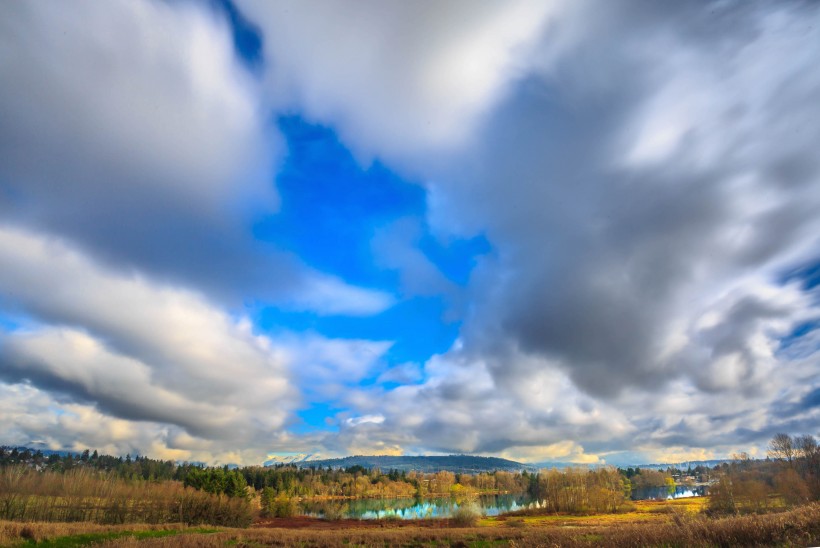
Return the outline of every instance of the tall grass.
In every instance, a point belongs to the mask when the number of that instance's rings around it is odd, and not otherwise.
[[[785,512],[772,514],[739,516],[717,519],[709,518],[703,515],[695,516],[674,515],[672,521],[645,526],[635,525],[613,528],[607,538],[607,544],[614,546],[733,546],[816,545],[820,539],[820,504],[815,503]]]
[[[712,519],[704,516],[682,517],[660,522],[624,524],[614,522],[605,526],[564,527],[560,525],[550,526],[485,527],[448,528],[443,526],[443,520],[425,525],[371,523],[369,527],[344,523],[329,529],[324,521],[318,529],[276,528],[225,529],[218,532],[191,530],[179,525],[126,525],[108,526],[89,524],[63,524],[0,522],[0,545],[13,544],[22,540],[54,540],[83,533],[115,533],[106,546],[133,546],[137,540],[123,535],[128,531],[179,531],[175,536],[145,535],[139,546],[197,547],[234,545],[243,546],[257,546],[261,545],[342,547],[351,546],[466,546],[594,546],[626,547],[645,546],[689,547],[738,546],[816,546],[820,540],[820,503],[781,513]]]
[[[91,522],[103,524],[142,523],[165,523],[208,524],[243,527],[251,523],[253,514],[249,503],[245,500],[215,495],[187,488],[178,482],[125,481],[108,474],[82,469],[73,470],[65,473],[40,472],[24,467],[7,467],[0,470],[0,519],[19,521],[74,522]]]

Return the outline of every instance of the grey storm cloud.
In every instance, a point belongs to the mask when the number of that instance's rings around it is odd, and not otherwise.
[[[297,258],[250,237],[250,223],[261,214],[275,213],[279,204],[272,176],[284,149],[282,138],[271,122],[273,115],[259,95],[259,84],[235,54],[228,22],[202,5],[186,2],[171,4],[155,1],[98,3],[85,1],[64,5],[38,1],[4,5],[0,33],[0,72],[6,85],[0,100],[0,211],[5,222],[61,234],[106,263],[127,270],[142,270],[178,284],[193,284],[233,307],[251,290],[258,298],[292,302],[294,306],[371,311],[387,306],[386,296],[346,287],[341,281],[307,269]],[[338,294],[338,304],[332,303],[333,290]]]
[[[771,129],[783,118],[798,118],[816,110],[815,105],[795,104],[777,93],[758,105],[746,105],[748,130],[736,133],[728,127],[709,127],[721,110],[707,107],[689,122],[676,147],[655,165],[622,165],[628,154],[622,129],[658,91],[637,79],[612,81],[615,89],[577,90],[559,69],[534,90],[529,104],[513,101],[513,121],[500,115],[507,125],[489,137],[486,152],[501,158],[490,167],[489,196],[482,196],[484,204],[505,204],[482,214],[496,221],[490,234],[514,248],[502,272],[511,278],[509,291],[495,304],[501,332],[516,339],[525,349],[563,361],[577,383],[594,394],[611,395],[626,386],[657,387],[674,374],[689,373],[700,377],[700,370],[732,345],[735,350],[753,333],[751,326],[772,314],[764,307],[746,308],[744,314],[729,313],[718,328],[723,337],[700,337],[705,355],[688,363],[689,371],[681,370],[682,361],[664,359],[661,346],[667,336],[687,327],[673,324],[698,310],[686,310],[686,301],[709,294],[711,283],[728,285],[750,268],[772,271],[801,240],[794,235],[810,233],[816,219],[800,213],[817,209],[816,191],[811,187],[780,193],[784,181],[770,178],[768,168],[801,149],[809,164],[812,151],[801,142],[772,142]],[[781,48],[778,57],[791,51],[776,33],[766,34],[762,27],[744,47],[714,61],[715,43],[726,38],[704,32],[691,55],[726,69],[716,87],[693,90],[702,95],[716,94],[718,107],[732,111],[752,102],[742,74],[757,59],[746,50]],[[767,76],[816,93],[818,83],[813,75],[779,74],[773,65]],[[748,191],[758,203],[738,213],[745,176],[750,178]],[[612,73],[619,46],[612,46],[592,68],[605,64]],[[767,148],[762,156],[733,158],[743,147]],[[764,27],[768,15],[747,12],[741,20]],[[683,95],[663,106],[673,111],[697,98]],[[714,162],[704,157],[709,146],[719,146],[721,157]],[[641,46],[625,36],[619,45],[628,51]],[[553,116],[555,103],[576,116]],[[662,67],[666,59],[647,51],[647,58]],[[624,74],[634,71],[633,59],[620,63]],[[469,194],[452,201],[471,204]],[[527,373],[500,370],[498,375]],[[697,71],[694,61],[685,68]],[[483,339],[480,328],[474,339]]]
[[[505,283],[506,290],[487,291],[480,285],[475,296],[496,295],[467,330],[466,344],[482,348],[487,329],[512,338],[526,351],[561,361],[578,384],[595,395],[611,396],[625,386],[657,387],[681,372],[681,361],[662,356],[669,337],[688,329],[703,311],[694,303],[738,284],[741,295],[745,273],[757,270],[774,285],[778,270],[798,258],[793,255],[817,226],[818,194],[815,186],[805,185],[805,167],[792,182],[772,175],[772,167],[800,155],[804,166],[816,163],[805,134],[793,140],[776,129],[789,119],[800,129],[803,117],[820,118],[816,102],[794,101],[781,87],[802,89],[806,98],[820,94],[820,81],[812,71],[797,72],[775,63],[791,54],[794,43],[817,43],[817,34],[803,21],[817,15],[814,6],[799,14],[755,5],[732,13],[740,36],[728,35],[722,26],[703,25],[697,43],[676,32],[682,23],[677,19],[650,17],[630,25],[631,33],[581,43],[547,73],[526,80],[485,125],[485,139],[467,181],[449,199],[447,212],[457,215],[459,210],[490,225],[487,233],[501,254],[496,276],[489,276],[489,284]],[[740,296],[720,324],[699,338],[710,359],[743,346],[761,320],[791,312],[752,305],[755,296]],[[677,47],[669,54],[643,41],[646,36],[658,35]],[[769,94],[753,87],[761,63],[766,63]],[[590,87],[585,73],[601,69],[613,79]],[[804,37],[783,39],[784,26],[800,28]],[[496,374],[526,376],[507,363]],[[687,80],[700,77],[702,87],[693,88]],[[715,122],[722,116],[740,116],[736,121]],[[799,249],[806,259],[812,259],[812,249]],[[635,14],[627,9],[621,16],[630,19]],[[695,375],[703,363],[691,363]]]
[[[596,463],[610,451],[746,450],[779,430],[813,432],[819,426],[817,329],[794,335],[819,318],[818,291],[800,276],[820,260],[820,70],[820,6],[813,2],[481,1],[436,3],[315,1],[293,4],[237,0],[237,7],[262,35],[263,61],[252,75],[236,57],[226,22],[199,4],[146,2],[8,3],[0,20],[0,259],[0,303],[35,318],[39,332],[5,334],[0,351],[0,408],[16,431],[63,441],[61,430],[94,439],[79,417],[104,422],[112,447],[125,447],[129,437],[172,454],[249,458],[226,453],[219,439],[267,437],[262,444],[344,452],[441,451],[490,452],[535,460],[556,457]],[[390,376],[375,363],[390,343],[264,338],[224,309],[247,297],[288,299],[317,312],[370,314],[389,307],[391,298],[312,271],[296,258],[250,239],[250,220],[279,207],[272,179],[283,147],[270,122],[281,111],[332,127],[364,164],[375,158],[427,188],[426,224],[438,238],[484,235],[493,251],[479,258],[466,289],[454,288],[418,248],[420,224],[410,218],[382,228],[370,244],[380,268],[398,271],[404,294],[454,294],[453,314],[463,314],[460,337],[449,351]],[[301,436],[287,432],[295,402],[309,391],[340,409],[333,432]],[[270,384],[268,393],[244,386],[215,362],[224,354]],[[72,413],[31,422],[24,408],[44,409],[67,393]],[[157,396],[151,408],[118,392],[123,377]],[[106,293],[132,305],[133,314],[106,301]],[[373,375],[396,387],[358,384]],[[196,333],[189,342],[173,339],[180,332]],[[55,260],[68,277],[48,271]]]
[[[382,156],[428,183],[431,225],[440,236],[487,234],[494,255],[481,259],[470,283],[468,313],[457,348],[447,357],[466,370],[464,377],[430,374],[420,387],[402,387],[384,396],[403,403],[385,407],[386,420],[367,429],[412,428],[417,445],[430,444],[442,450],[496,450],[500,447],[554,442],[580,433],[584,408],[599,434],[585,437],[591,447],[623,446],[619,439],[642,440],[647,446],[692,440],[691,446],[710,446],[708,435],[723,434],[723,444],[760,442],[782,423],[764,410],[784,394],[793,399],[817,381],[816,347],[807,347],[803,359],[790,361],[780,347],[796,326],[818,315],[815,291],[783,276],[819,259],[820,166],[815,144],[820,141],[820,74],[813,68],[820,48],[820,11],[815,3],[684,2],[671,4],[624,1],[602,5],[589,2],[560,3],[530,16],[541,19],[510,42],[479,36],[465,20],[449,35],[422,17],[393,18],[401,9],[389,3],[366,19],[391,46],[388,54],[367,57],[368,40],[322,24],[340,5],[329,1],[319,15],[299,12],[305,28],[324,30],[322,41],[308,44],[311,34],[277,33],[284,20],[260,3],[243,2],[260,23],[272,58],[293,49],[309,52],[315,62],[271,67],[268,81],[291,82],[292,100],[326,123],[336,125],[366,156]],[[454,109],[440,119],[469,130],[469,137],[454,131],[444,137],[415,122],[431,116],[424,98],[425,66],[445,63],[447,47],[459,38],[501,50],[498,64],[484,63],[485,74],[472,74],[493,89],[467,111]],[[574,421],[563,416],[538,434],[528,432],[552,407],[573,409],[572,398],[589,398]],[[397,30],[411,20],[441,48],[433,52],[417,45],[418,35]],[[416,96],[390,95],[390,88],[410,77]],[[520,392],[542,382],[546,392],[524,404]],[[462,88],[445,79],[438,91],[455,101]],[[607,427],[606,413],[623,419],[620,434]],[[755,436],[738,434],[742,420],[757,424]],[[475,398],[477,377],[489,375],[483,398]],[[442,136],[438,150],[414,146]],[[799,424],[817,426],[817,413],[808,413]],[[489,421],[488,413],[503,413],[508,421]],[[565,382],[581,392],[551,390]],[[662,415],[657,423],[644,422],[648,412]],[[401,123],[398,141],[385,135]],[[421,398],[427,410],[413,407],[412,398]],[[704,409],[724,420],[709,421]]]

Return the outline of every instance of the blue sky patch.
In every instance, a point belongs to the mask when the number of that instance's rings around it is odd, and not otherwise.
[[[399,293],[399,272],[377,265],[371,245],[374,233],[399,219],[410,218],[422,219],[426,211],[426,191],[421,185],[406,181],[377,162],[366,168],[360,165],[331,129],[309,123],[298,117],[287,117],[280,120],[280,126],[287,139],[289,154],[276,182],[281,196],[281,211],[259,222],[255,228],[255,235],[294,253],[313,268],[338,277],[349,283],[393,293]],[[264,332],[313,331],[330,338],[344,338],[397,341],[385,358],[388,364],[424,361],[434,354],[446,351],[457,337],[460,322],[443,320],[448,308],[445,295],[409,296],[381,314],[370,317],[321,316],[310,312],[296,312],[260,305],[255,313],[258,328]],[[432,236],[424,223],[420,222],[423,231],[418,242],[418,249],[449,279],[458,285],[466,285],[477,256],[488,252],[491,246],[483,236],[449,242],[445,245]]]
[[[251,70],[258,70],[263,60],[262,49],[263,44],[261,34],[256,26],[243,16],[230,0],[209,0],[215,11],[223,13],[230,24],[235,49],[238,55]]]
[[[382,313],[371,317],[323,316],[308,312],[293,312],[274,307],[260,308],[254,316],[255,323],[260,331],[274,334],[290,331],[312,331],[329,338],[379,340],[396,341],[383,358],[388,365],[409,362],[423,362],[433,355],[444,352],[450,348],[458,335],[461,322],[447,322],[442,318],[447,307],[442,297],[415,297],[401,302]]]
[[[423,215],[425,210],[425,191],[421,186],[404,181],[377,162],[364,170],[329,128],[309,124],[299,117],[282,118],[279,125],[287,139],[289,154],[276,182],[281,198],[281,212],[258,223],[254,232],[259,239],[270,241],[296,254],[309,265],[319,270],[336,275],[350,283],[393,290],[398,282],[396,273],[375,267],[370,244],[374,231],[401,217]]]

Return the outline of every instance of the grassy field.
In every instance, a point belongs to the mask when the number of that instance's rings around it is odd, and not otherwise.
[[[259,522],[249,529],[215,528],[195,528],[178,525],[127,525],[109,526],[86,524],[0,522],[0,545],[66,547],[98,545],[115,546],[306,546],[574,546],[803,546],[816,545],[820,539],[820,503],[781,513],[716,519],[708,519],[700,512],[705,499],[683,499],[669,502],[639,502],[627,511],[619,514],[583,516],[553,515],[514,515],[482,518],[472,527],[455,527],[447,520],[402,521],[398,520],[359,521],[355,520],[326,521],[309,518],[271,519]]]

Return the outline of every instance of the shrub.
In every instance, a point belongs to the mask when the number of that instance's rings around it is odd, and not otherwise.
[[[346,504],[336,503],[328,503],[323,509],[322,514],[324,519],[334,521],[341,520],[344,516],[346,508]]]
[[[383,521],[391,523],[398,523],[402,521],[402,518],[395,514],[388,514],[380,518]]]
[[[481,515],[481,514],[474,504],[464,504],[456,509],[451,518],[451,524],[458,527],[472,527],[476,525]]]
[[[291,517],[297,514],[297,507],[296,502],[285,494],[281,494],[274,498],[269,515],[276,517]]]

